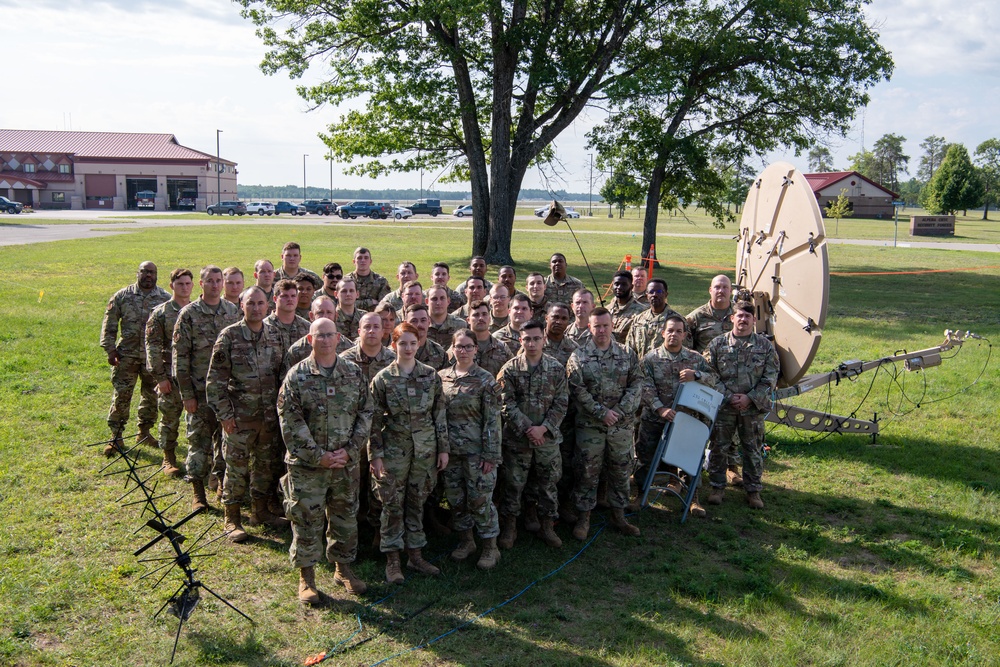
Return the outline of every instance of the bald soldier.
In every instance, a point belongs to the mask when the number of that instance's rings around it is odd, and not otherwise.
[[[140,264],[136,276],[136,283],[118,291],[109,300],[102,324],[101,347],[105,350],[110,367],[113,390],[112,402],[107,421],[113,439],[105,449],[105,455],[112,455],[116,447],[124,449],[122,434],[128,421],[131,402],[137,380],[141,385],[141,397],[138,410],[138,428],[137,443],[156,444],[149,430],[156,421],[157,412],[156,381],[146,368],[145,329],[150,314],[155,307],[169,300],[171,295],[157,285],[157,266],[149,261]]]
[[[313,349],[310,357],[294,366],[285,377],[276,403],[286,454],[287,473],[281,480],[286,514],[292,524],[291,563],[301,572],[297,599],[308,604],[318,604],[322,599],[315,580],[315,566],[324,552],[324,524],[326,528],[325,554],[328,561],[335,563],[334,581],[353,595],[364,594],[367,585],[355,576],[350,566],[357,556],[358,465],[360,449],[366,444],[371,426],[373,406],[365,377],[357,365],[337,355],[339,336],[333,321],[321,318],[311,324],[308,337]]]
[[[282,364],[281,377],[283,377],[291,367],[307,358],[312,353],[312,347],[308,335],[304,335],[289,348],[285,354]],[[330,297],[323,295],[313,300],[309,315],[310,322],[314,322],[319,319],[326,318],[336,322],[336,305]],[[346,337],[341,335],[337,350],[338,354],[345,351],[351,347],[353,343]]]

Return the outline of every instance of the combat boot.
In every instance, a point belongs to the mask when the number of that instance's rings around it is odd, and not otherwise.
[[[693,499],[689,507],[689,514],[696,517],[703,518],[707,516],[707,512],[699,503],[696,499]]]
[[[253,498],[253,507],[249,521],[249,525],[254,526],[258,526],[264,524],[274,528],[283,528],[289,526],[290,522],[286,519],[282,517],[278,517],[271,513],[268,507],[268,502],[266,498]]]
[[[559,518],[569,524],[575,524],[579,517],[574,507],[567,501],[563,501],[559,507]]]
[[[734,465],[731,465],[727,467],[726,475],[728,484],[732,486],[743,486],[743,480],[738,466]]]
[[[623,508],[612,508],[611,513],[611,523],[613,527],[623,534],[636,537],[640,535],[640,529],[636,526],[629,523],[625,517]]]
[[[208,509],[209,505],[206,496],[204,483],[200,480],[192,481],[194,497],[192,503],[192,511],[195,511]]]
[[[234,543],[242,543],[248,538],[248,534],[243,530],[242,524],[240,503],[224,505],[224,510],[225,518],[224,529],[228,534],[228,539]]]
[[[472,529],[460,531],[460,541],[458,545],[452,552],[450,556],[453,560],[462,561],[477,551]]]
[[[421,549],[417,548],[406,549],[408,557],[406,567],[424,575],[435,576],[440,575],[440,570],[422,557]]]
[[[145,424],[138,424],[139,431],[136,437],[136,444],[144,444],[149,446],[158,447],[158,444],[156,440],[150,432],[151,425]]]
[[[298,601],[311,605],[319,604],[321,600],[321,596],[316,586],[314,565],[308,567],[300,568],[300,579],[298,591]]]
[[[113,438],[104,448],[103,452],[105,456],[110,458],[121,452],[124,452],[124,440],[119,436]]]
[[[540,520],[540,530],[537,535],[550,547],[559,548],[562,546],[562,541],[555,533],[553,527],[553,519],[549,517],[545,517]]]
[[[172,478],[176,478],[180,477],[181,471],[178,466],[176,458],[175,448],[163,449],[163,455],[162,470],[165,475]]]
[[[349,564],[339,562],[335,564],[335,571],[334,580],[337,584],[342,585],[351,595],[363,595],[367,590],[367,585],[354,574]]]
[[[494,568],[500,560],[500,553],[497,547],[497,537],[484,539],[482,552],[477,563],[477,568],[484,570],[488,570]]]
[[[526,531],[534,533],[540,530],[541,526],[537,511],[537,505],[533,502],[526,505],[524,516],[524,527]]]
[[[500,549],[511,549],[515,542],[517,535],[517,520],[516,516],[506,515],[502,519],[502,530],[497,543]]]
[[[401,572],[400,555],[400,551],[391,551],[386,553],[387,560],[385,569],[386,581],[391,584],[402,584],[405,580]]]
[[[578,514],[578,519],[572,531],[573,537],[581,541],[586,540],[589,534],[590,526],[590,511],[583,511]]]
[[[708,504],[715,505],[720,505],[723,503],[724,493],[724,489],[716,487],[713,487],[709,495],[708,500]]]
[[[746,497],[747,503],[751,508],[756,509],[764,509],[764,504],[759,492],[753,491],[755,492],[748,492]]]

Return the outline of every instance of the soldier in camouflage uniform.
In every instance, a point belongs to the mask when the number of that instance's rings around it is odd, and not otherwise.
[[[254,269],[254,277],[256,286],[260,287],[264,292],[268,302],[268,314],[273,313],[275,308],[274,293],[275,272],[272,262],[266,259],[260,259],[255,262]]]
[[[482,300],[469,305],[469,324],[477,343],[477,347],[474,358],[475,364],[495,377],[503,366],[512,356],[507,346],[490,334],[490,314],[489,305]],[[454,354],[450,353],[450,359],[454,362]]]
[[[743,486],[746,492],[748,505],[756,510],[764,507],[760,496],[763,467],[764,421],[772,406],[772,394],[779,375],[779,361],[774,346],[765,336],[754,332],[756,320],[753,304],[739,301],[734,307],[732,332],[713,339],[705,353],[709,365],[719,378],[719,387],[724,396],[711,437],[709,464],[709,478],[713,489],[707,502],[717,505],[722,503],[726,481],[726,460],[723,454],[736,432],[741,443],[743,466]]]
[[[320,282],[319,277],[315,272],[300,266],[301,258],[301,249],[299,244],[294,242],[284,244],[281,255],[282,265],[275,271],[274,282],[278,282],[282,280],[293,280],[303,274],[309,275],[315,278]]]
[[[627,344],[640,358],[662,344],[666,318],[680,314],[670,308],[667,302],[668,289],[665,280],[654,278],[647,282],[647,295],[650,307],[633,318],[632,325],[627,338]]]
[[[629,478],[634,460],[633,441],[635,416],[642,397],[642,371],[634,351],[615,342],[612,335],[612,316],[606,308],[595,308],[589,320],[593,339],[574,352],[567,365],[570,387],[577,408],[576,427],[577,444],[575,462],[576,479],[573,500],[579,513],[573,536],[584,541],[589,533],[590,513],[596,505],[598,485],[603,470],[608,474],[608,500],[612,513],[611,524],[622,533],[639,536],[639,529],[627,522],[623,512],[629,501]]]
[[[546,278],[540,273],[536,272],[532,272],[527,275],[526,282],[526,290],[532,312],[531,319],[544,319],[547,310],[548,300],[546,290]]]
[[[453,315],[467,322],[468,314],[468,305],[474,301],[484,300],[486,298],[488,291],[485,280],[478,276],[471,276],[463,283],[465,286],[464,294],[465,298],[465,304],[458,309],[452,312]]]
[[[710,287],[710,301],[687,315],[686,320],[688,332],[687,345],[696,352],[703,353],[714,338],[732,330],[732,318],[733,310],[731,300],[732,288],[730,279],[725,274],[713,277]],[[729,485],[742,486],[742,478],[740,474],[741,459],[738,447],[735,440],[725,453],[727,461],[727,478]]]
[[[554,253],[550,259],[551,274],[544,278],[545,290],[545,299],[549,302],[558,302],[569,304],[572,300],[573,293],[584,287],[582,281],[566,274],[567,264],[565,256],[561,253]]]
[[[369,248],[359,247],[354,251],[353,262],[356,269],[345,276],[354,280],[358,291],[358,296],[355,306],[364,310],[372,312],[379,303],[390,291],[388,281],[382,276],[371,270],[372,257]]]
[[[532,312],[529,298],[523,294],[517,294],[511,299],[510,314],[510,323],[493,333],[494,338],[506,345],[512,356],[517,354],[520,349],[520,327],[532,318]]]
[[[449,300],[447,307],[447,312],[451,312],[461,307],[465,302],[465,298],[463,294],[457,290],[451,288],[448,284],[450,280],[450,268],[448,264],[444,262],[435,262],[431,272],[433,286],[443,287],[447,292]],[[430,289],[424,296],[429,298]]]
[[[646,289],[648,278],[648,272],[645,266],[640,265],[632,268],[631,273],[633,280],[633,298],[639,303],[648,307],[648,298],[646,294]]]
[[[366,311],[356,307],[357,297],[357,284],[349,278],[340,280],[337,287],[337,301],[335,322],[342,339],[346,338],[352,342],[357,338],[360,321]]]
[[[575,319],[566,329],[566,335],[575,341],[579,346],[591,339],[591,334],[589,328],[589,318],[590,314],[594,308],[594,296],[592,292],[585,288],[581,288],[574,293],[572,303],[572,308]]]
[[[309,310],[313,299],[316,293],[322,286],[322,280],[312,274],[301,271],[293,280],[296,286],[297,292],[297,297],[296,314],[303,319],[308,321]]]
[[[498,283],[491,288],[488,301],[490,308],[490,332],[492,333],[507,325],[510,320],[510,298],[508,290],[506,286]]]
[[[225,526],[230,542],[241,543],[248,538],[243,528],[240,509],[249,483],[253,506],[251,525],[267,524],[276,527],[286,526],[288,522],[272,515],[267,507],[270,492],[279,475],[284,448],[277,436],[278,420],[275,408],[280,380],[282,353],[280,335],[263,321],[267,312],[266,298],[262,290],[254,285],[239,296],[244,317],[241,321],[222,329],[215,343],[206,383],[207,400],[223,429],[223,452],[226,463],[222,500],[225,512]]]
[[[183,400],[187,423],[188,449],[185,480],[192,483],[194,495],[192,506],[194,510],[207,508],[204,482],[209,473],[218,474],[213,467],[214,453],[213,441],[219,434],[220,426],[215,414],[208,405],[206,393],[206,380],[209,369],[213,347],[220,331],[239,320],[239,310],[221,297],[223,283],[222,270],[216,266],[210,265],[203,268],[200,274],[201,296],[180,311],[173,334],[172,369]]]
[[[446,406],[450,450],[448,467],[441,473],[446,496],[454,512],[454,528],[461,534],[461,541],[451,555],[454,560],[462,561],[477,550],[473,534],[474,526],[483,542],[483,550],[477,565],[480,569],[493,569],[500,558],[495,541],[499,533],[498,515],[492,497],[495,488],[498,468],[501,462],[501,444],[499,387],[493,375],[475,364],[476,339],[471,331],[464,329],[454,333],[451,348],[455,356],[455,364],[438,372],[442,382],[442,395]]]
[[[398,281],[399,287],[383,297],[380,301],[391,305],[397,310],[403,310],[403,305],[402,294],[407,283],[418,279],[418,274],[415,266],[412,262],[404,261],[399,265],[396,276]]]
[[[281,367],[280,378],[284,376],[291,367],[310,356],[312,348],[308,335],[301,338],[292,345],[284,355]],[[322,318],[326,318],[335,321],[336,313],[336,303],[326,295],[313,299],[309,316],[310,323]],[[354,343],[341,334],[337,348],[338,354],[351,348]]]
[[[569,398],[565,369],[554,359],[544,354],[544,324],[538,320],[531,320],[520,329],[522,353],[515,356],[503,366],[498,376],[501,392],[503,423],[503,467],[504,485],[501,504],[502,532],[497,544],[504,549],[512,548],[517,536],[516,523],[522,507],[522,496],[530,474],[534,475],[538,490],[538,512],[540,516],[540,537],[550,546],[558,548],[562,543],[553,530],[553,522],[558,513],[557,485],[561,475],[562,465],[560,451],[561,434],[559,427],[566,414]]]
[[[275,298],[276,310],[265,318],[265,323],[274,328],[278,331],[282,342],[283,353],[287,352],[293,344],[308,333],[310,325],[309,321],[297,315],[298,289],[295,283],[289,280],[282,280],[275,285]]]
[[[419,339],[419,347],[415,360],[432,367],[436,371],[443,369],[449,365],[447,354],[443,347],[426,337],[429,330],[430,319],[427,306],[423,304],[415,304],[408,307],[405,313],[405,322],[410,323],[418,331]]]
[[[641,361],[644,382],[643,403],[637,446],[638,467],[634,475],[637,486],[641,488],[647,478],[652,460],[666,424],[673,421],[675,413],[672,407],[679,385],[683,382],[696,381],[709,386],[715,386],[716,379],[704,358],[696,352],[683,347],[686,331],[684,320],[675,316],[667,319],[664,334],[664,343],[647,354]],[[690,513],[694,516],[703,517],[707,514],[695,497],[690,507]],[[679,485],[675,490],[680,493]]]
[[[139,430],[137,441],[154,444],[155,440],[149,432],[156,420],[157,410],[156,381],[146,368],[145,329],[150,314],[155,307],[169,300],[171,295],[157,285],[157,266],[150,261],[139,264],[136,283],[120,290],[109,300],[102,324],[101,347],[105,350],[111,370],[111,380],[113,388],[112,402],[107,421],[113,439],[105,449],[105,455],[111,456],[116,448],[123,449],[122,433],[128,420],[131,402],[136,382],[140,380],[141,396],[137,415]]]
[[[376,375],[371,384],[374,412],[369,443],[369,459],[377,494],[382,503],[380,550],[387,555],[386,578],[389,583],[403,583],[399,555],[405,545],[408,556],[407,567],[423,574],[436,575],[441,571],[424,559],[421,552],[427,541],[423,527],[424,504],[435,485],[438,473],[446,468],[449,458],[449,442],[445,403],[442,397],[442,382],[434,369],[417,361],[418,332],[412,324],[404,322],[393,331],[393,346],[398,358]]]
[[[493,284],[486,278],[487,269],[488,267],[484,257],[478,255],[471,258],[469,266],[469,272],[470,276],[481,278],[484,284],[484,288],[487,292],[491,289]],[[467,291],[467,281],[464,281],[456,287],[456,290],[463,294],[467,299],[466,289]]]
[[[507,288],[507,293],[509,298],[512,299],[514,295],[520,293],[516,288],[517,275],[514,267],[509,265],[500,266],[498,273],[498,284]]]
[[[626,344],[628,333],[635,317],[648,309],[648,306],[639,303],[633,298],[632,281],[632,274],[627,271],[619,271],[613,277],[611,287],[615,296],[608,308],[612,315],[613,321],[613,331],[616,341],[622,344]]]
[[[326,296],[333,300],[334,306],[338,305],[337,286],[343,278],[343,270],[340,264],[335,262],[325,264],[322,277],[323,281],[323,288],[313,296],[314,300],[322,296]]]
[[[312,323],[308,336],[313,349],[310,357],[294,366],[285,377],[277,399],[277,409],[286,452],[287,473],[281,478],[285,511],[292,524],[292,541],[289,553],[292,566],[300,569],[298,600],[311,604],[320,603],[321,597],[315,581],[315,565],[323,555],[323,530],[326,523],[326,558],[337,565],[334,580],[352,594],[361,595],[367,590],[366,584],[355,576],[350,566],[357,556],[357,529],[359,454],[368,437],[372,418],[372,401],[363,373],[355,364],[336,355],[338,337],[335,324],[325,317]]]
[[[231,266],[223,269],[224,285],[224,291],[223,298],[240,308],[239,298],[245,287],[245,279],[242,270],[235,266]]]
[[[179,268],[170,273],[170,283],[173,298],[153,309],[147,321],[145,340],[147,369],[157,384],[158,406],[160,414],[159,445],[163,453],[162,469],[169,477],[177,477],[181,474],[176,459],[176,450],[180,419],[183,412],[182,400],[171,370],[172,335],[180,310],[189,303],[193,285],[193,274],[189,269]]]
[[[426,291],[429,319],[428,338],[439,344],[446,350],[450,347],[454,332],[468,327],[466,322],[459,318],[450,314],[448,310],[449,302],[449,290],[445,287],[435,285]]]
[[[557,360],[561,365],[565,367],[571,355],[579,346],[571,339],[565,335],[570,319],[570,310],[567,304],[552,300],[549,304],[545,319],[546,327],[546,337],[543,352]]]

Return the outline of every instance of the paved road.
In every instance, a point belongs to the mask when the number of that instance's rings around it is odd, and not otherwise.
[[[180,218],[182,214],[160,213],[155,218],[143,213],[89,211],[41,211],[31,214],[31,224],[6,224],[6,217],[0,217],[0,246],[28,244],[64,240],[101,237],[129,233],[133,230],[177,226],[232,225],[246,226],[253,224],[309,226],[327,225],[367,228],[367,223],[333,221],[329,218],[316,216],[297,217],[283,216],[263,219],[238,217],[234,218],[223,217],[202,221]],[[955,242],[907,241],[898,243],[899,248],[910,248],[1000,252],[1000,244],[984,244]],[[892,246],[892,241],[883,240],[842,239],[826,238],[829,244],[873,246]],[[576,230],[578,235],[634,235],[634,231],[598,231]],[[666,237],[718,239],[727,237],[719,234],[678,234],[662,234]],[[517,229],[518,233],[569,233],[565,230],[541,227],[537,229]],[[77,219],[89,221],[81,224],[45,224],[45,219]],[[379,229],[410,228],[406,223],[380,224]],[[429,225],[420,227],[426,229],[456,229],[448,226]],[[535,220],[533,216],[520,216],[519,220]]]

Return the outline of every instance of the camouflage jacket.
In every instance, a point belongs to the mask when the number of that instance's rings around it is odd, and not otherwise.
[[[261,288],[265,292],[265,296],[267,304],[267,313],[270,314],[274,312],[276,308],[276,304],[274,300],[274,290],[272,285],[272,289],[265,291]]]
[[[344,277],[354,279],[357,288],[358,294],[357,300],[355,304],[356,308],[368,311],[373,311],[380,301],[384,297],[390,292],[388,281],[382,276],[373,271],[365,276],[359,276],[354,270]]]
[[[310,270],[300,266],[296,274],[292,275],[288,274],[280,264],[275,270],[275,274],[273,284],[275,284],[283,279],[294,280],[294,277],[300,274],[306,274],[312,276],[322,284],[322,281],[316,273]]]
[[[548,355],[555,359],[565,368],[569,358],[575,350],[579,348],[578,344],[570,338],[565,335],[558,343],[554,342],[546,336],[543,351],[543,353]]]
[[[673,316],[683,317],[667,305],[660,314],[656,314],[651,309],[645,310],[634,317],[625,343],[640,357],[663,344],[663,333],[667,318]]]
[[[361,309],[356,307],[351,315],[347,315],[338,306],[336,310],[336,317],[335,322],[342,339],[346,337],[351,341],[355,341],[358,337],[360,320],[367,311]]]
[[[312,346],[307,336],[303,336],[290,347],[284,355],[281,365],[280,377],[284,377],[288,370],[295,365],[310,356],[312,352]],[[353,342],[342,335],[339,340],[336,351],[339,355],[353,346]]]
[[[776,385],[779,373],[779,363],[778,356],[772,343],[761,334],[753,333],[744,338],[737,338],[730,332],[712,340],[704,354],[710,367],[719,379],[718,390],[724,394],[723,410],[727,406],[729,397],[737,393],[745,394],[750,398],[751,404],[746,414],[764,414],[771,410],[771,394]]]
[[[311,323],[308,320],[297,315],[291,323],[286,325],[279,320],[276,313],[273,313],[264,319],[264,323],[276,329],[280,335],[283,353],[287,353],[293,344],[309,333]]]
[[[176,380],[183,400],[199,399],[206,390],[206,382],[214,346],[220,332],[228,326],[241,320],[239,311],[234,305],[223,299],[216,310],[205,304],[200,296],[180,310],[173,334],[172,359],[173,376]]]
[[[402,311],[403,307],[401,292],[402,287],[390,292],[380,299],[379,304],[384,303],[391,306],[398,312]]]
[[[663,344],[644,356],[641,362],[644,383],[642,420],[658,423],[666,423],[657,413],[658,409],[672,407],[677,389],[680,384],[679,373],[683,370],[689,369],[701,373],[701,377],[696,381],[713,388],[716,383],[715,374],[701,355],[687,348],[683,348],[676,354],[669,352]]]
[[[372,422],[372,401],[361,370],[351,362],[341,358],[330,368],[322,368],[310,357],[296,365],[288,372],[278,394],[277,409],[283,438],[286,448],[285,462],[289,465],[318,468],[322,454],[344,448],[348,451],[351,466],[358,461],[360,448],[365,446]]]
[[[452,311],[450,311],[450,315],[460,320],[467,325],[469,314],[469,303],[464,303],[459,307]]]
[[[529,297],[529,302],[532,312],[531,319],[535,319],[544,320],[548,306],[550,302],[546,294],[540,302],[534,302]]]
[[[574,320],[566,329],[565,336],[574,340],[578,346],[581,346],[592,339],[592,335],[588,327],[579,327]]]
[[[401,375],[397,363],[394,361],[377,373],[371,383],[371,392],[374,402],[374,412],[368,450],[370,460],[391,456],[397,456],[410,449],[416,452],[450,453],[445,400],[443,400],[441,379],[435,369],[418,362],[409,375]]]
[[[366,385],[370,385],[371,381],[378,372],[387,367],[390,363],[396,359],[395,352],[389,347],[383,346],[379,352],[373,357],[369,357],[362,349],[359,343],[340,353],[340,356],[356,364],[361,369],[366,381]]]
[[[609,348],[602,353],[591,340],[572,354],[566,367],[570,388],[577,410],[577,425],[593,428],[616,430],[633,427],[634,416],[641,402],[643,386],[642,371],[634,351],[612,340]],[[622,417],[613,427],[607,427],[602,423],[607,410],[614,410]]]
[[[492,336],[485,341],[477,341],[477,349],[474,361],[479,368],[488,372],[491,376],[495,377],[504,364],[512,357],[507,346]],[[456,359],[453,348],[449,348],[447,352],[449,365],[454,364]]]
[[[733,327],[731,317],[733,310],[731,304],[719,317],[709,301],[686,316],[687,330],[687,340],[686,344],[699,353],[703,353],[714,338],[718,336],[731,331]]]
[[[172,336],[181,307],[177,302],[171,299],[153,309],[146,324],[145,340],[146,356],[146,367],[157,383],[168,380],[172,376],[171,365]]]
[[[510,316],[509,314],[503,317],[497,317],[493,315],[492,310],[490,317],[491,317],[490,332],[494,333],[500,329],[508,325],[510,321]]]
[[[504,432],[503,441],[505,445],[520,449],[533,447],[524,432],[532,426],[544,425],[547,429],[546,442],[558,445],[562,440],[560,426],[567,412],[569,401],[569,392],[565,369],[553,358],[543,354],[541,361],[532,369],[524,355],[517,355],[505,364],[496,378],[500,386]]]
[[[219,420],[235,419],[239,422],[261,421],[277,422],[276,403],[277,393],[281,383],[280,369],[283,357],[280,336],[271,326],[263,325],[260,333],[255,333],[242,321],[227,327],[219,334],[214,347],[206,384],[207,402]]]
[[[507,347],[512,356],[517,354],[520,349],[520,332],[514,330],[510,323],[492,334],[493,336]]]
[[[609,305],[608,308],[612,316],[613,324],[613,331],[616,341],[622,344],[626,344],[629,331],[635,317],[649,309],[649,306],[639,303],[633,298],[624,306],[620,305],[616,297]]]
[[[550,273],[545,279],[545,299],[549,302],[561,302],[569,306],[572,302],[572,296],[578,290],[584,287],[583,283],[578,279],[568,275],[562,280],[558,280]]]
[[[446,407],[450,450],[452,454],[469,455],[480,455],[483,460],[496,464],[501,463],[500,398],[499,385],[490,373],[474,365],[466,375],[460,376],[453,366],[438,372],[442,385],[442,393]]]
[[[444,348],[429,338],[427,338],[424,344],[419,348],[415,357],[417,361],[432,367],[436,371],[443,369],[448,366],[448,356]]]
[[[135,283],[116,292],[109,301],[103,318],[100,345],[108,354],[115,350],[119,357],[129,357],[145,359],[145,333],[147,321],[154,308],[170,300],[170,294],[158,286],[145,293]],[[120,334],[120,340],[116,340]]]
[[[450,314],[448,314],[443,322],[439,325],[435,324],[432,320],[429,326],[427,337],[437,343],[446,350],[450,349],[452,342],[452,336],[455,331],[468,328],[467,322],[460,318]]]

